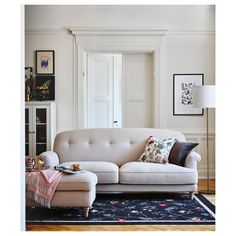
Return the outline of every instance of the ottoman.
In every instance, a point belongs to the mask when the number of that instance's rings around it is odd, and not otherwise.
[[[92,205],[94,200],[95,200],[96,192],[97,177],[94,173],[87,171],[84,170],[76,174],[64,174],[61,179],[60,182],[57,187],[53,197],[51,201],[51,206],[58,207],[83,207],[85,216],[88,217],[89,209]]]

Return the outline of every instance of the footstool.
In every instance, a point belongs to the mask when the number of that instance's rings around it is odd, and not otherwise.
[[[54,207],[83,207],[84,211],[85,217],[88,217],[89,209],[90,208],[91,208],[96,196],[96,191],[97,177],[94,173],[87,171],[84,170],[80,172],[75,174],[64,174],[61,179],[60,182],[57,187],[51,202],[51,206]]]

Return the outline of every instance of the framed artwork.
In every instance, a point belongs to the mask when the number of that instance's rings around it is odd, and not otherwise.
[[[40,101],[49,100],[55,100],[55,76],[36,76],[35,83],[35,99]]]
[[[55,53],[54,50],[37,50],[36,53],[36,74],[39,75],[54,75],[55,67],[54,57]]]
[[[173,115],[203,115],[203,109],[199,108],[195,108],[193,107],[192,98],[192,90],[193,86],[200,86],[204,84],[204,74],[174,74],[173,77]]]

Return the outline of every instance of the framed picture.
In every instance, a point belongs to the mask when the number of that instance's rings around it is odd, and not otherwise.
[[[39,75],[54,75],[55,66],[54,57],[55,52],[52,50],[39,50],[37,51],[36,52],[36,74]]]
[[[40,101],[49,100],[55,100],[55,76],[36,76],[35,83],[35,99]]]
[[[203,115],[203,109],[199,108],[195,108],[193,107],[192,98],[192,89],[194,85],[196,86],[200,86],[204,84],[204,75],[202,74],[174,74],[173,77],[173,115]]]

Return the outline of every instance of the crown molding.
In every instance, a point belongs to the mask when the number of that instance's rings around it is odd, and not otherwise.
[[[115,36],[122,35],[156,35],[160,36],[162,35],[166,35],[168,31],[164,29],[157,29],[139,28],[101,28],[98,27],[94,28],[69,28],[69,29],[73,35],[115,35]]]
[[[168,35],[215,35],[215,31],[168,31]]]
[[[31,29],[25,30],[25,34],[28,35],[51,35],[66,34],[71,34],[71,31],[69,29],[65,28],[66,29]]]
[[[25,32],[26,35],[48,35],[63,34],[84,35],[114,35],[118,36],[121,35],[125,35],[130,36],[135,35],[146,36],[144,35],[155,36],[159,36],[170,35],[168,36],[177,35],[215,35],[215,31],[171,31],[164,29],[142,28],[107,28],[91,27],[85,28],[83,27],[77,28],[71,27],[73,28],[65,28],[61,29],[57,28],[47,29],[27,29]]]

